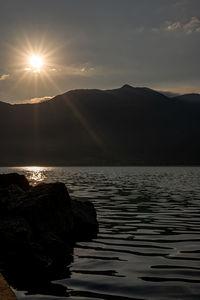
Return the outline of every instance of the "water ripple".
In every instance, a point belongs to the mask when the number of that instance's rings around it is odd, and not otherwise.
[[[199,299],[200,291],[200,191],[200,167],[179,168],[167,167],[144,167],[116,168],[102,167],[96,168],[80,167],[68,168],[43,168],[34,170],[25,168],[12,169],[27,175],[34,185],[38,181],[62,181],[66,183],[71,196],[75,198],[90,199],[96,207],[100,226],[100,232],[97,239],[87,242],[77,243],[74,254],[74,261],[70,268],[71,273],[69,277],[53,282],[67,288],[66,292],[61,296],[69,300],[100,299],[112,300],[149,299]],[[47,299],[38,295],[27,295],[24,291],[15,291],[19,299]],[[55,296],[50,295],[48,299],[59,299]]]

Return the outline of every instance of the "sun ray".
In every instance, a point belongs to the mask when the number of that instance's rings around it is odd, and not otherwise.
[[[58,94],[59,92],[59,95],[62,91],[60,89],[53,80],[49,74],[49,73],[44,70],[43,74],[46,79],[52,84],[57,91]]]
[[[59,50],[60,46],[50,48],[46,47],[45,42],[45,36],[43,35],[37,45],[37,47],[32,44],[29,39],[25,34],[25,40],[26,48],[14,48],[15,51],[21,58],[18,65],[23,67],[19,70],[23,72],[15,85],[19,85],[24,79],[28,85],[31,85],[35,95],[37,95],[39,90],[39,83],[43,85],[47,85],[47,87],[49,82],[53,88],[54,87],[56,94],[61,94],[62,92],[54,79],[54,75],[55,73],[51,70],[55,70],[59,71],[62,70],[62,66],[57,63],[51,59],[54,54],[54,59],[55,61],[55,53]],[[74,103],[73,104],[70,100],[65,102],[65,103],[69,108],[95,142],[102,150],[104,152],[108,151],[105,146],[105,142],[103,138],[99,132],[97,132],[92,128],[91,123],[84,115],[80,108]],[[35,116],[34,120],[35,126],[35,140],[37,140],[38,132],[38,105],[35,105]]]

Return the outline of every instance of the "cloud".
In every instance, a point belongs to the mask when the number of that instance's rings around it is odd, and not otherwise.
[[[166,29],[168,31],[174,31],[181,28],[182,26],[180,22],[176,22],[172,23],[169,22],[169,23]]]
[[[13,101],[14,104],[35,104],[47,101],[52,99],[53,98],[55,97],[53,96],[45,96],[43,97],[37,97],[28,99]]]
[[[1,75],[0,76],[0,81],[3,81],[9,78],[10,75],[8,74],[3,74]]]
[[[63,75],[67,75],[83,76],[89,76],[93,74],[95,69],[91,66],[90,65],[89,63],[86,63],[81,66],[63,66],[59,68],[56,69],[57,72]]]
[[[192,17],[190,21],[183,26],[185,32],[189,34],[193,32],[200,32],[200,20],[198,18],[194,17]]]
[[[200,19],[196,17],[192,17],[187,23],[182,23],[179,21],[173,22],[167,21],[166,24],[165,30],[170,31],[175,31],[179,30],[185,32],[187,34],[195,33],[196,32],[200,33]]]
[[[30,99],[27,101],[25,102],[27,103],[31,103],[31,104],[43,102],[49,100],[53,98],[52,96],[46,96],[42,97],[39,97]]]

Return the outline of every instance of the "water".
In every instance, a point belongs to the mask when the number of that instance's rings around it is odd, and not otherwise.
[[[16,171],[26,175],[33,185],[40,181],[50,182],[59,180],[66,184],[72,198],[83,198],[90,199],[96,207],[100,228],[98,237],[89,242],[77,243],[74,252],[74,261],[70,266],[71,274],[67,277],[54,281],[52,285],[64,287],[62,295],[45,295],[40,294],[31,295],[30,291],[15,290],[18,299],[31,300],[35,299],[100,300],[104,299],[109,300],[114,299],[118,300],[135,299],[200,299],[200,167],[194,167],[83,167],[41,168],[27,167],[25,168],[0,168],[0,173],[4,173]]]

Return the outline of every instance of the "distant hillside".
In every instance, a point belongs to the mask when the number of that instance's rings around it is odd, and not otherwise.
[[[197,94],[193,93],[191,94],[187,94],[174,97],[174,99],[176,99],[182,101],[190,101],[190,103],[195,101],[199,102],[200,100],[200,94]]]
[[[0,165],[6,165],[99,165],[143,165],[200,164],[200,95],[194,94],[179,96],[171,98],[148,88],[136,88],[125,85],[119,89],[109,90],[75,90],[59,95],[48,101],[36,104],[18,104],[12,105],[0,102],[0,130],[1,146]]]

